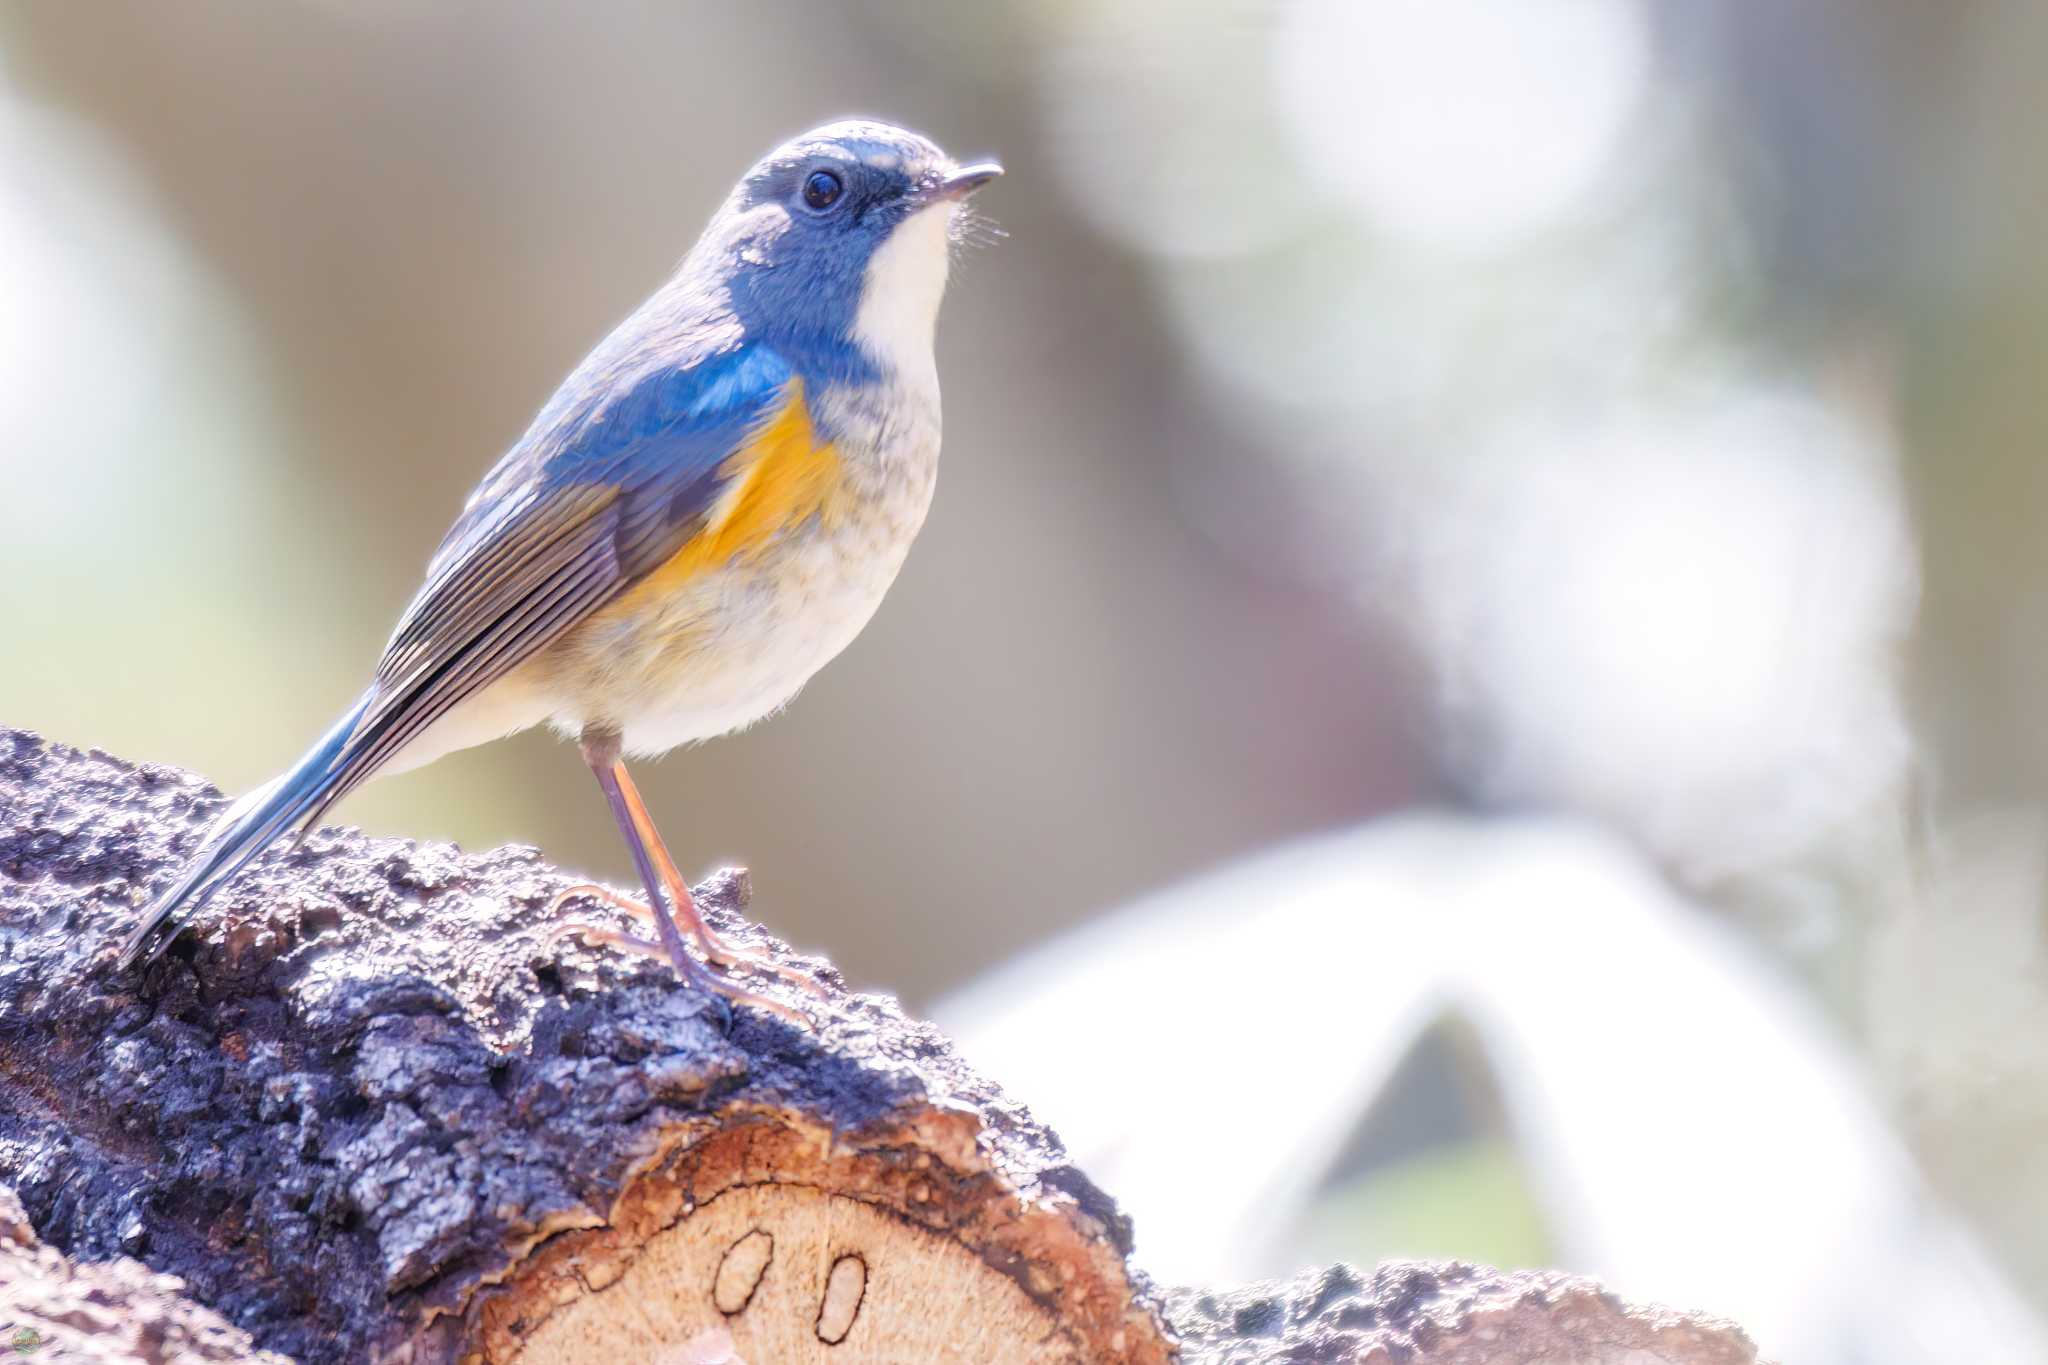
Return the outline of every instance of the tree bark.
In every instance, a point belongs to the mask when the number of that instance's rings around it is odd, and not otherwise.
[[[1333,1270],[1311,1286],[1163,1299],[1132,1265],[1129,1221],[1065,1158],[1056,1138],[959,1061],[943,1036],[746,924],[744,875],[720,874],[697,891],[716,928],[813,977],[818,997],[763,976],[747,984],[812,1014],[811,1031],[745,1007],[734,1014],[676,984],[663,965],[550,938],[549,904],[572,881],[523,847],[481,854],[332,830],[254,863],[145,971],[116,972],[116,945],[146,899],[186,858],[223,800],[193,777],[0,730],[0,1172],[50,1246],[0,1250],[0,1285],[79,1284],[82,1276],[140,1276],[153,1303],[169,1292],[122,1256],[167,1272],[261,1348],[303,1362],[517,1365],[838,1361],[1163,1362],[1176,1356],[1176,1320],[1193,1361],[1508,1360],[1530,1356],[1438,1353],[1454,1322],[1506,1324],[1546,1342],[1573,1340],[1562,1322],[1599,1325],[1584,1360],[1753,1361],[1739,1332],[1692,1318],[1679,1354],[1603,1354],[1632,1315],[1580,1281],[1525,1282],[1463,1267],[1384,1269],[1370,1281]]]
[[[1210,1365],[1563,1365],[1757,1365],[1758,1351],[1741,1330],[1725,1320],[1622,1302],[1591,1280],[1550,1271],[1504,1272],[1460,1262],[1390,1261],[1367,1273],[1342,1265],[1277,1282],[1220,1292],[1182,1289],[1168,1292],[1166,1314],[1179,1333],[1187,1361]]]
[[[117,1365],[291,1365],[287,1358],[256,1349],[248,1335],[184,1296],[182,1283],[173,1277],[157,1274],[130,1258],[82,1265],[40,1243],[13,1190],[0,1186],[0,1352],[11,1352],[24,1361]]]

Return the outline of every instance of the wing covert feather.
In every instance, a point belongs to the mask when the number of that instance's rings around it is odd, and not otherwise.
[[[497,680],[668,559],[702,528],[726,483],[724,465],[754,430],[778,411],[792,371],[766,347],[744,345],[686,367],[650,366],[635,379],[619,379],[609,398],[567,404],[559,397],[486,479],[436,553],[423,586],[401,619],[376,670],[373,700],[351,735],[332,789],[306,819],[306,828],[450,709]]]

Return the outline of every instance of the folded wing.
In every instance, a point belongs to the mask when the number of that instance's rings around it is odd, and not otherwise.
[[[376,671],[371,699],[338,763],[333,785],[304,821],[307,827],[454,706],[493,683],[673,556],[701,532],[733,474],[730,458],[782,410],[793,379],[788,366],[765,346],[739,346],[685,368],[661,366],[598,391],[597,398],[557,404],[487,478],[431,562],[426,582],[403,616]]]

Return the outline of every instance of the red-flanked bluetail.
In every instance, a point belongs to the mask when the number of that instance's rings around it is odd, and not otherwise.
[[[706,927],[621,758],[653,754],[743,728],[782,707],[866,625],[898,571],[930,505],[941,440],[933,332],[964,198],[1001,173],[995,164],[958,165],[924,137],[886,124],[844,121],[781,146],[742,177],[675,274],[575,370],[471,497],[437,552],[362,695],[294,767],[233,805],[176,882],[152,903],[123,949],[124,964],[153,958],[179,921],[287,831],[308,829],[361,782],[545,722],[578,741],[631,851],[649,905],[587,889],[652,921],[659,943],[577,925],[628,947],[665,954],[681,977],[706,990],[788,1012],[693,959],[676,918],[712,962],[729,968],[742,958]]]

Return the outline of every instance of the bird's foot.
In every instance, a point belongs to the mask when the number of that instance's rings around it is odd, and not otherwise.
[[[771,958],[766,951],[738,947],[715,934],[691,905],[680,918],[707,962],[728,972],[744,969],[775,977],[821,999],[829,998],[829,991],[813,975]],[[592,899],[629,915],[643,924],[655,925],[654,913],[647,904],[599,884],[584,884],[568,888],[556,896],[548,909],[551,916],[572,900]]]
[[[685,952],[671,954],[663,944],[586,922],[569,920],[549,932],[548,941],[553,944],[570,935],[594,939],[651,956],[679,958],[675,963],[679,977],[745,1003],[773,1004],[767,998],[746,992],[711,975]],[[775,960],[763,952],[738,948],[717,937],[696,913],[683,917],[708,962],[728,972],[748,968],[796,986],[821,999],[830,997],[825,987],[809,974]],[[644,924],[657,925],[654,913],[646,904],[596,883],[570,887],[557,895],[548,907],[551,916],[569,902],[586,898],[625,912]],[[787,1018],[793,1013],[783,1006],[776,1009]]]
[[[815,1021],[804,1012],[775,999],[743,988],[731,981],[713,975],[686,953],[672,955],[664,945],[610,927],[568,918],[547,931],[543,939],[551,947],[572,936],[588,943],[600,943],[638,955],[668,962],[686,984],[735,1005],[748,1005],[763,1010],[807,1031],[815,1030]]]

